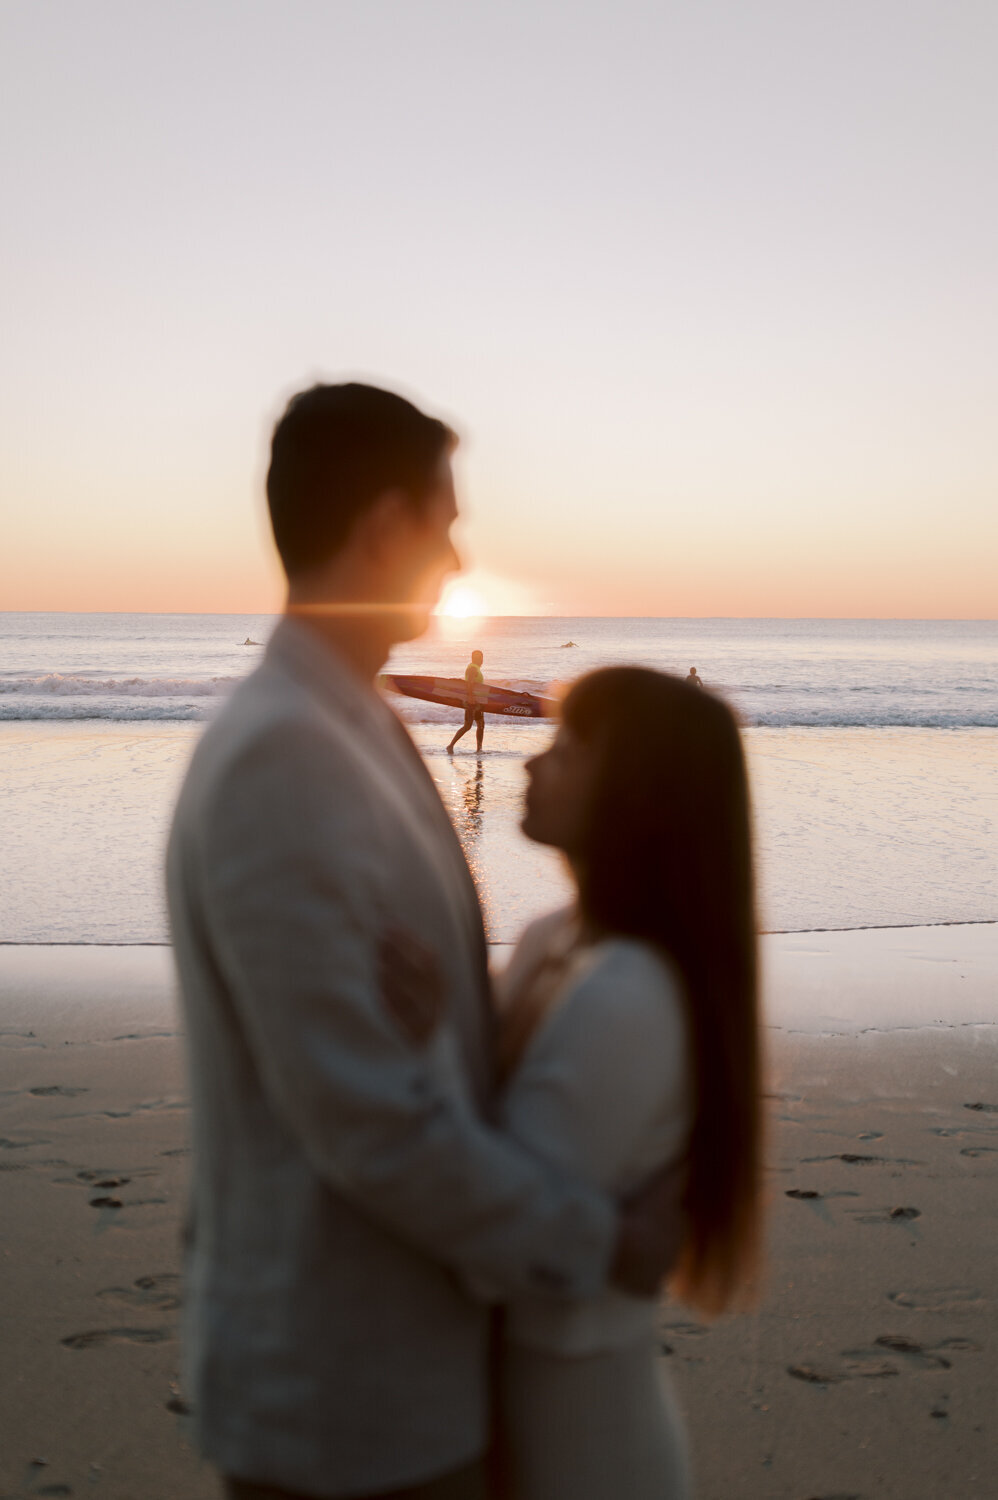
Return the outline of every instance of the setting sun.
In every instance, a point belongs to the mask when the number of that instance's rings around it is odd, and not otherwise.
[[[436,611],[436,614],[455,619],[472,619],[484,617],[488,612],[484,598],[477,590],[461,582],[455,582],[446,587]]]

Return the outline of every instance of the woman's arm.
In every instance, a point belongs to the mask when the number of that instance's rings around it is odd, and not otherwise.
[[[678,982],[650,950],[635,942],[610,942],[539,1030],[510,1082],[503,1104],[503,1126],[519,1143],[559,1168],[583,1177],[610,1192],[619,1193],[635,1185],[635,1164],[648,1157],[644,1171],[684,1152],[690,1120],[690,1095],[685,1024]],[[661,1142],[662,1156],[654,1158],[656,1142]]]

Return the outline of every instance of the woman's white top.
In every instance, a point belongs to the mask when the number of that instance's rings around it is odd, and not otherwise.
[[[549,1009],[530,1040],[502,1100],[502,1127],[526,1148],[567,1173],[586,1178],[617,1197],[628,1192],[665,1164],[679,1160],[687,1149],[693,1110],[688,1031],[679,977],[651,944],[629,938],[613,938],[572,950]],[[565,1354],[582,1354],[623,1347],[646,1338],[655,1325],[656,1303],[609,1288],[593,1300],[567,1304],[539,1298],[518,1300],[508,1308],[507,1336],[517,1344]],[[568,908],[538,920],[525,931],[498,986],[500,1003],[507,1003],[549,953],[565,946],[566,933],[574,926],[574,913]]]

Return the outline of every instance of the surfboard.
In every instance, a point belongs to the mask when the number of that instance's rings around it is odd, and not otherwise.
[[[487,713],[520,718],[552,718],[557,716],[558,706],[555,700],[526,692],[515,691],[487,684],[477,684],[472,690],[472,698],[475,705]],[[385,674],[380,679],[382,686],[409,697],[462,710],[469,704],[468,687],[464,679],[435,678],[428,676]]]

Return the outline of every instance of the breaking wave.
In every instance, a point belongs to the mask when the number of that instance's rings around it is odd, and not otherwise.
[[[0,721],[90,720],[183,722],[208,720],[241,680],[238,676],[186,677],[101,677],[90,673],[50,673],[35,676],[8,673],[0,676]],[[747,728],[933,728],[937,729],[998,728],[998,702],[975,692],[968,703],[956,685],[944,692],[911,690],[889,693],[882,688],[862,689],[845,685],[839,691],[791,689],[784,683],[730,689],[727,694]],[[403,719],[412,724],[453,724],[458,710],[392,694],[390,700]],[[552,685],[539,679],[492,679],[494,684],[523,692],[550,694]],[[517,720],[503,717],[503,726],[513,727]]]

